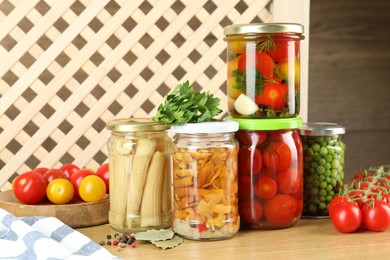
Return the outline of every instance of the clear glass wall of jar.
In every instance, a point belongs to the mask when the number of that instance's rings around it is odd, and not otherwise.
[[[300,130],[304,151],[304,201],[303,216],[316,218],[323,217],[328,217],[328,206],[331,200],[343,190],[344,184],[344,161],[346,145],[341,141],[341,135],[345,133],[345,127],[332,123],[307,123]]]
[[[110,199],[109,222],[112,228],[121,232],[134,232],[171,227],[173,211],[172,182],[171,169],[171,140],[166,133],[169,127],[153,122],[148,119],[119,119],[111,121],[107,124],[107,128],[111,131],[111,136],[108,141],[109,168],[110,174]]]
[[[295,225],[301,217],[303,204],[303,154],[302,145],[298,130],[302,123],[301,118],[271,119],[240,119],[234,118],[240,125],[240,130],[235,134],[240,146],[238,159],[239,201],[239,212],[242,226],[254,229],[278,229],[290,227]]]
[[[255,23],[253,24],[244,24],[230,25],[224,28],[225,38],[227,42],[227,81],[228,111],[230,115],[235,118],[278,118],[293,117],[299,115],[300,103],[300,42],[303,38],[303,26],[299,24],[285,23]]]
[[[238,128],[238,123],[231,121],[223,121],[221,122],[209,122],[188,124],[180,126],[172,126],[172,130],[175,134],[172,151],[173,155],[174,201],[174,213],[173,230],[182,237],[195,240],[214,240],[225,239],[233,236],[239,231],[239,223],[237,189],[237,162],[238,144],[234,137],[234,133]]]

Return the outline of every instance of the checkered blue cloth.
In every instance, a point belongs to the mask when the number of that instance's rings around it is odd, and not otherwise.
[[[18,218],[3,209],[0,208],[0,243],[0,259],[54,259],[119,259],[111,254],[111,253],[84,235],[68,226],[56,218],[50,217],[24,217]]]

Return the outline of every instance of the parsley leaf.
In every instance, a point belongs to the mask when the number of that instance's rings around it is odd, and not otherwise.
[[[207,91],[199,93],[195,91],[193,87],[187,81],[182,84],[177,85],[167,96],[165,101],[158,106],[157,112],[153,120],[168,125],[179,125],[187,123],[192,123],[208,121],[215,121],[214,117],[221,113],[223,111],[218,107],[220,104],[220,99]]]

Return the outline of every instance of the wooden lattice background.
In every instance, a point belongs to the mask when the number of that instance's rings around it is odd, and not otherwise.
[[[226,81],[225,52],[226,44],[223,40],[223,27],[232,23],[270,22],[283,19],[283,13],[276,20],[276,5],[292,1],[298,9],[308,5],[305,0],[132,0],[0,0],[0,186],[2,190],[9,189],[12,178],[25,171],[39,166],[57,167],[64,163],[74,163],[82,167],[96,168],[107,159],[106,142],[110,134],[105,128],[106,122],[114,118],[125,117],[149,117],[154,115],[156,106],[175,85],[188,79],[198,89],[208,90],[221,98],[223,107],[226,102]],[[291,12],[291,3],[282,8]],[[305,17],[297,17],[298,22]]]

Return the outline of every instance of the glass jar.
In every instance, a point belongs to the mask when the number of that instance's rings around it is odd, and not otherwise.
[[[308,123],[303,126],[300,131],[304,152],[304,201],[303,216],[316,218],[323,217],[328,217],[328,206],[331,200],[343,190],[344,184],[344,158],[346,145],[341,141],[341,135],[345,133],[345,127],[332,123]]]
[[[237,189],[237,163],[238,145],[233,133],[238,130],[238,124],[233,121],[223,121],[221,122],[213,122],[191,123],[179,126],[172,126],[172,130],[175,134],[172,151],[173,155],[174,211],[173,229],[175,233],[187,239],[200,240],[216,240],[229,238],[235,235],[239,229],[239,224]]]
[[[109,172],[110,174],[110,198],[109,223],[113,229],[122,232],[134,232],[171,227],[173,212],[172,179],[171,174],[171,140],[166,133],[169,127],[156,123],[149,119],[117,119],[107,123],[107,129],[111,131],[111,136],[108,141]]]
[[[231,116],[237,118],[276,118],[293,117],[299,115],[300,103],[300,41],[304,38],[303,33],[304,29],[302,25],[289,23],[257,23],[252,24],[244,24],[230,25],[224,28],[225,40],[227,43],[227,81],[228,111]]]
[[[239,202],[239,212],[242,226],[254,229],[278,229],[290,227],[296,224],[300,218],[303,206],[303,151],[298,129],[302,124],[302,120],[298,118],[274,119],[235,119],[239,124],[240,130],[235,134],[240,146],[238,158]]]

